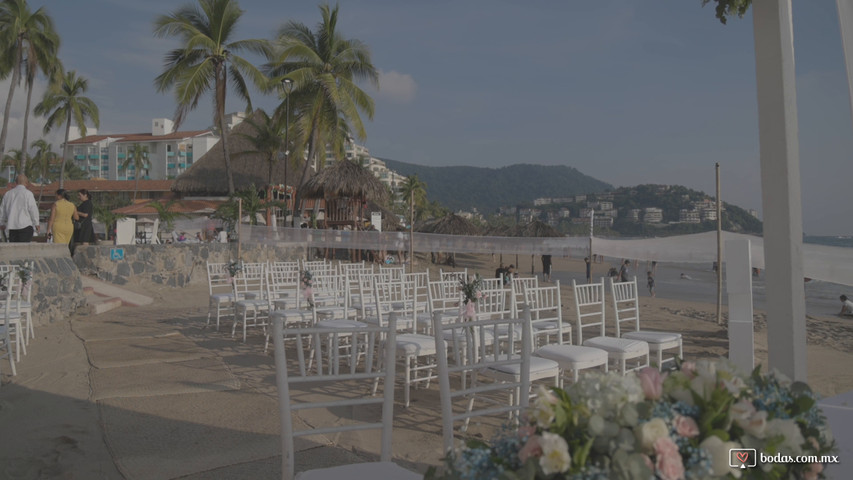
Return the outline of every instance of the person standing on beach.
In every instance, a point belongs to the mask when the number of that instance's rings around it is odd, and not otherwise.
[[[651,271],[647,271],[647,284],[649,292],[652,297],[655,297],[655,281],[653,275]]]
[[[586,272],[586,280],[587,284],[591,283],[591,264],[590,259],[589,257],[585,257],[584,262],[585,260]]]
[[[34,233],[39,231],[39,211],[33,193],[26,186],[28,180],[25,175],[19,174],[16,179],[17,185],[4,195],[0,204],[0,229],[8,229],[8,237],[10,242],[21,243],[27,243],[32,241]]]
[[[542,255],[541,257],[543,268],[543,280],[551,282],[552,255]]]
[[[90,193],[85,189],[81,189],[77,192],[81,203],[77,208],[77,213],[80,218],[80,224],[79,229],[76,234],[76,243],[84,245],[94,244],[96,240],[93,225],[94,208],[91,199]]]
[[[838,314],[841,316],[853,316],[853,302],[850,301],[846,295],[841,295],[840,298],[842,305],[841,312]]]
[[[618,274],[620,283],[621,282],[627,282],[629,273],[630,260],[624,260],[624,261],[620,269]]]

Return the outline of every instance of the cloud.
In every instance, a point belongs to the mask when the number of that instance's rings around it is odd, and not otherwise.
[[[26,103],[26,92],[23,82],[15,91],[10,111],[5,148],[5,152],[20,148],[23,134],[24,114]],[[45,136],[42,132],[46,118],[37,116],[31,110],[29,118],[27,143],[30,144],[34,141],[41,138],[52,144],[55,152],[59,152],[60,146],[64,139],[64,125],[60,128],[55,128]],[[41,80],[36,80],[33,90],[31,108],[35,107],[42,99],[46,90],[46,83]],[[9,90],[10,78],[0,82],[0,92],[5,100]],[[2,116],[0,116],[0,124],[2,124]],[[6,102],[0,108],[1,112]]]
[[[386,72],[379,69],[379,83],[380,87],[378,93],[376,94],[377,98],[388,100],[394,103],[403,104],[410,104],[415,98],[418,88],[417,84],[411,75],[392,71]]]

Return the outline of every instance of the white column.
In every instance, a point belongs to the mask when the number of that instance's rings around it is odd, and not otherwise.
[[[725,261],[726,287],[728,302],[729,359],[746,372],[750,372],[754,367],[754,342],[751,261],[750,240],[743,238],[725,241]]]
[[[802,264],[802,212],[801,197],[793,38],[790,0],[754,0],[753,12],[759,127],[762,200],[764,219],[763,231],[766,268],[766,288],[769,364],[795,380],[805,381],[807,376],[805,305]]]

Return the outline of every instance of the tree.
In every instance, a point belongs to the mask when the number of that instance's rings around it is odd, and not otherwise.
[[[44,139],[40,139],[33,142],[30,147],[37,150],[31,161],[34,171],[38,173],[32,177],[38,179],[41,186],[39,193],[38,204],[40,204],[42,199],[44,188],[44,184],[49,182],[51,178],[51,169],[57,163],[58,157],[52,150],[52,145],[47,143]]]
[[[99,111],[97,105],[89,98],[82,95],[88,90],[88,82],[85,78],[77,76],[76,71],[72,70],[63,75],[60,81],[51,84],[44,96],[43,100],[35,107],[35,114],[47,116],[43,131],[46,135],[50,130],[64,122],[66,125],[59,181],[61,189],[64,185],[68,152],[68,145],[72,119],[79,129],[82,137],[86,137],[86,120],[90,120],[96,128],[99,127]]]
[[[263,155],[268,163],[269,168],[268,181],[269,186],[273,184],[273,168],[278,159],[279,154],[283,153],[286,148],[284,140],[285,128],[285,120],[278,115],[269,116],[265,111],[261,110],[258,112],[261,120],[257,121],[253,118],[245,120],[255,129],[251,134],[243,133],[236,134],[249,141],[254,150],[242,151],[240,155],[257,154]]]
[[[199,0],[197,5],[186,5],[168,15],[160,16],[155,22],[155,34],[159,37],[177,37],[184,43],[183,47],[170,51],[166,56],[166,68],[155,80],[156,89],[161,92],[174,88],[177,105],[174,121],[176,130],[182,124],[187,114],[196,107],[201,97],[212,90],[214,98],[214,123],[219,129],[224,157],[229,193],[235,192],[230,154],[228,147],[228,132],[225,120],[225,103],[229,76],[235,93],[247,102],[247,112],[252,110],[246,77],[266,90],[266,79],[259,69],[236,53],[244,51],[269,56],[269,45],[267,41],[258,39],[231,41],[236,32],[236,25],[243,13],[236,0]]]
[[[51,19],[43,7],[31,12],[26,0],[3,0],[0,6],[0,44],[3,48],[0,57],[0,65],[11,71],[12,75],[4,113],[2,128],[0,132],[0,153],[4,152],[8,130],[8,124],[14,92],[22,77],[22,70],[26,70],[27,103],[25,117],[22,150],[26,152],[27,126],[33,81],[38,70],[48,73],[53,71],[57,61],[56,57],[59,45],[59,39]]]
[[[726,18],[736,16],[741,19],[747,12],[751,6],[752,0],[702,0],[702,6],[712,2],[717,3],[715,11],[716,17],[724,24],[728,23]]]
[[[241,190],[230,196],[229,200],[221,205],[216,211],[213,216],[222,220],[230,227],[238,223],[238,211],[242,208],[242,216],[248,216],[250,225],[257,225],[258,221],[258,217],[263,211],[272,207],[285,208],[284,202],[264,200],[259,194],[259,190],[252,184],[248,189]],[[242,200],[242,206],[238,206],[238,199]]]
[[[137,197],[139,181],[143,169],[149,168],[148,157],[148,147],[136,143],[128,150],[128,156],[122,164],[122,168],[126,171],[132,166],[135,172],[135,187],[133,199],[135,201]]]
[[[161,224],[164,225],[167,231],[172,231],[174,228],[174,222],[180,218],[189,218],[189,216],[183,213],[172,211],[172,208],[179,200],[173,199],[163,203],[156,201],[149,203],[148,205],[156,210]]]
[[[403,201],[409,206],[410,214],[410,225],[414,225],[415,220],[421,216],[415,216],[415,204],[419,207],[419,214],[423,211],[422,205],[426,202],[426,184],[418,179],[418,175],[413,175],[406,178],[400,188],[400,194]]]
[[[370,53],[366,45],[355,39],[346,39],[337,31],[338,7],[331,8],[327,5],[320,5],[322,20],[313,32],[307,25],[293,21],[287,23],[278,31],[273,60],[264,67],[272,79],[271,84],[278,85],[286,78],[293,81],[296,119],[295,128],[302,138],[298,145],[302,147],[307,145],[308,157],[303,167],[297,192],[296,205],[300,201],[302,187],[307,179],[310,164],[315,161],[320,162],[317,157],[329,145],[336,152],[346,139],[342,134],[352,129],[360,139],[366,138],[366,132],[360,115],[362,111],[371,120],[374,113],[374,101],[355,83],[360,80],[367,80],[378,86],[378,72],[372,63]]]
[[[14,149],[4,155],[0,164],[0,167],[11,167],[17,175],[22,173],[27,174],[22,168],[26,163],[26,153],[18,149]]]

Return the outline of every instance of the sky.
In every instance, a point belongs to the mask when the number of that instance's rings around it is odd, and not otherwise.
[[[664,1],[600,0],[592,2],[481,0],[457,1],[341,0],[338,31],[367,43],[380,76],[380,90],[365,87],[376,101],[375,117],[368,122],[365,143],[373,156],[432,166],[467,165],[495,168],[520,163],[569,166],[619,187],[643,183],[678,184],[713,194],[715,188],[714,163],[721,164],[722,199],[761,212],[755,64],[751,14],[723,25],[715,18],[712,4],[703,8],[699,0]],[[100,134],[149,131],[152,119],[174,115],[172,93],[157,93],[152,81],[161,72],[165,53],[177,43],[152,36],[155,16],[170,12],[185,2],[158,0],[29,0],[33,7],[44,6],[53,18],[62,40],[60,56],[66,67],[90,80],[89,96],[100,106]],[[853,124],[836,9],[834,0],[793,1],[804,233],[812,235],[853,235]],[[317,1],[244,0],[238,38],[272,38],[278,28],[291,19],[313,26],[321,19]],[[181,130],[203,129],[213,124],[210,96],[187,119]],[[13,111],[7,150],[19,145],[24,99],[18,98]],[[254,107],[273,108],[279,100],[257,94],[253,99]],[[227,111],[241,111],[246,107],[232,95]],[[47,137],[59,149],[63,132],[53,132]],[[42,120],[32,120],[30,137],[41,132]],[[45,88],[38,84],[34,99]]]

